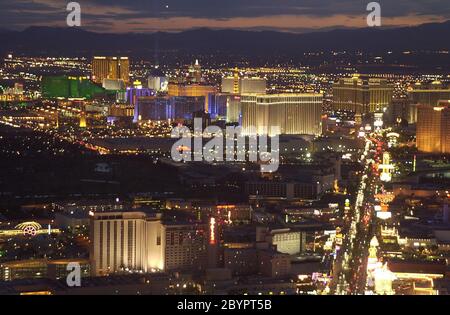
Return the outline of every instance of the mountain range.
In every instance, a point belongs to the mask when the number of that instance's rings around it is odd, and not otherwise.
[[[270,31],[224,30],[197,29],[174,33],[161,32],[153,33],[141,33],[119,34],[90,32],[79,28],[31,27],[21,31],[0,30],[0,52],[4,53],[9,52],[29,54],[81,54],[86,55],[109,52],[147,53],[151,51],[182,51],[196,53],[201,52],[206,53],[223,52],[257,54],[267,55],[276,54],[294,55],[302,52],[326,50],[358,50],[375,53],[390,50],[396,51],[411,50],[450,50],[450,21],[441,23],[435,23],[409,27],[391,28],[336,29],[336,30],[298,34],[294,33]]]

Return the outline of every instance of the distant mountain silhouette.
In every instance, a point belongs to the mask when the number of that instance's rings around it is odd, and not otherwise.
[[[120,52],[134,54],[148,53],[156,48],[160,51],[168,51],[175,50],[195,53],[202,52],[236,52],[265,55],[280,54],[296,55],[301,52],[323,50],[359,50],[375,52],[380,52],[388,50],[423,50],[450,49],[450,21],[442,23],[423,24],[419,26],[396,28],[379,28],[345,29],[299,34],[271,31],[215,30],[201,28],[175,33],[161,32],[144,34],[140,33],[121,34],[99,33],[91,32],[76,28],[31,27],[22,31],[16,31],[0,30],[1,53],[9,52],[35,54],[55,54],[59,53],[88,55],[97,53]]]

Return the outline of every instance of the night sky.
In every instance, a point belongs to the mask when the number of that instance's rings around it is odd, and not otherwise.
[[[347,27],[351,28],[366,27],[366,7],[370,0],[201,0],[79,0],[82,11],[82,29],[101,32],[134,32],[177,31],[203,27],[214,28],[251,29],[260,30],[265,29],[296,32]],[[66,6],[69,1],[63,0],[0,0],[0,28],[4,29],[21,30],[30,26],[66,26]],[[383,0],[378,1],[381,5],[383,26],[406,26],[432,22],[441,22],[450,19],[450,0]]]

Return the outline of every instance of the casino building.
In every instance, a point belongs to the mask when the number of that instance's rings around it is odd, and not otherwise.
[[[90,256],[92,274],[98,276],[116,273],[141,272],[145,273],[159,271],[181,270],[192,271],[203,269],[207,263],[207,256],[208,228],[206,224],[194,223],[163,222],[160,214],[150,216],[142,212],[104,212],[96,214],[91,218],[90,231],[92,242]]]

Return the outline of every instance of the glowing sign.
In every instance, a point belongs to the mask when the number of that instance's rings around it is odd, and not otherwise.
[[[394,168],[394,166],[390,163],[391,161],[390,160],[391,158],[389,153],[388,152],[384,152],[383,155],[383,164],[379,165],[378,169],[382,170],[382,172],[380,176],[381,181],[388,182],[390,182],[392,178],[392,174],[391,173]]]
[[[336,234],[335,239],[336,247],[341,246],[342,246],[343,242],[343,238],[342,229],[339,227],[337,227],[336,230]]]
[[[348,213],[350,210],[350,200],[348,199],[345,200],[345,205],[344,209],[345,213]]]
[[[384,193],[376,194],[375,197],[378,200],[382,203],[384,204],[388,204],[392,202],[394,200],[395,196],[393,193],[387,192],[388,193]]]
[[[380,180],[384,182],[390,182],[392,179],[392,175],[389,173],[382,172],[380,176]]]
[[[401,135],[395,132],[391,132],[387,134],[387,137],[394,137],[399,138],[400,136]]]
[[[40,224],[36,222],[25,222],[17,225],[14,229],[8,230],[0,230],[0,237],[4,236],[8,237],[13,236],[35,236],[41,234],[50,234],[54,233],[59,234],[61,230],[57,229],[52,229],[50,225],[49,225],[47,229],[43,229],[41,225],[42,224]]]
[[[336,249],[340,246],[344,245],[343,244],[343,235],[341,234],[337,234],[336,237]]]
[[[391,218],[392,217],[392,213],[390,212],[378,212],[377,215],[377,217],[383,220],[386,220]]]
[[[212,245],[216,244],[215,231],[216,223],[215,218],[212,217],[210,220],[210,244]]]
[[[37,231],[42,229],[42,227],[39,223],[35,222],[25,222],[16,226],[15,228],[23,231],[23,235],[26,236],[35,236],[37,233]]]
[[[233,211],[235,211],[236,207],[235,205],[218,205],[217,208],[217,214],[220,216],[225,216],[226,214],[226,218],[225,222],[228,224],[232,224],[232,221]]]

